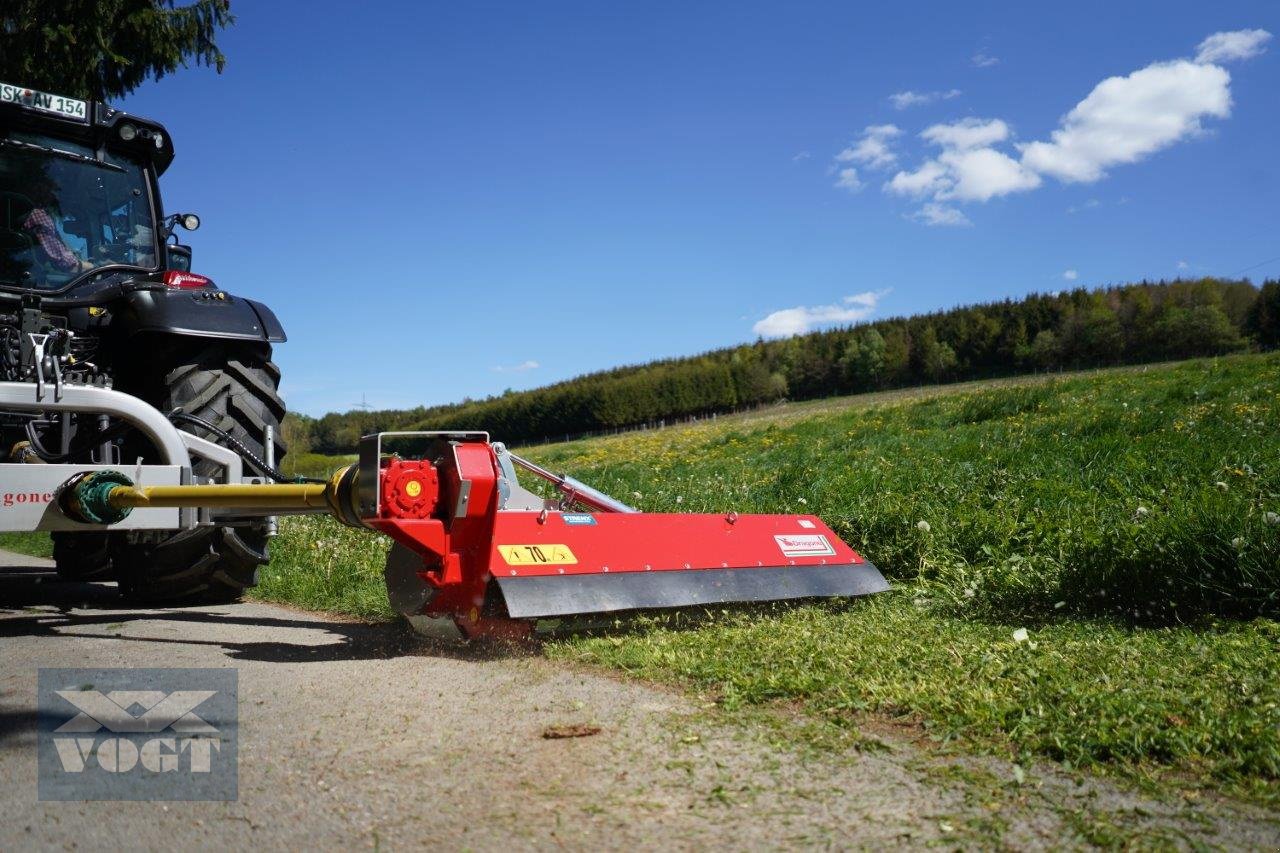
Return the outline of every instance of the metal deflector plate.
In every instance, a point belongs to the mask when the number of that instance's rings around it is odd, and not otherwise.
[[[868,562],[850,565],[656,571],[562,576],[496,578],[511,618],[534,618],[645,609],[681,607],[734,602],[754,602],[826,597],[854,597],[885,591],[890,587],[878,570]]]

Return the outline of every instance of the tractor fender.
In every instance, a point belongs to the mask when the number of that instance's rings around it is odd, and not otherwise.
[[[265,342],[282,342],[286,340],[284,329],[275,315],[266,305],[212,287],[176,290],[139,290],[128,294],[114,308],[114,325],[120,327],[128,338],[141,333],[162,333],[183,336]]]

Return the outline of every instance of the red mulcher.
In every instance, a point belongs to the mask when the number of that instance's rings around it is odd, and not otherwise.
[[[343,470],[325,485],[209,485],[134,487],[115,476],[107,483],[92,475],[66,483],[59,503],[68,516],[88,521],[128,512],[133,507],[234,507],[237,512],[331,513],[347,524],[376,530],[395,540],[384,571],[391,605],[423,631],[516,637],[528,634],[537,619],[700,605],[866,595],[888,589],[882,575],[814,515],[644,514],[571,478],[555,475],[513,454],[483,432],[460,433],[383,433],[362,439],[359,463]],[[521,487],[515,473],[517,465],[551,483],[560,495],[550,501]],[[407,441],[426,447],[418,459],[386,452],[385,445]]]

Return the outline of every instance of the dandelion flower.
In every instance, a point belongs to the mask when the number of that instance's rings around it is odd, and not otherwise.
[[[1012,635],[1015,642],[1021,643],[1028,641],[1028,631],[1024,628],[1019,628],[1014,631]]]
[[[1263,515],[1265,523],[1272,525],[1280,524],[1280,515],[1274,512],[1268,511]]]
[[[1228,484],[1223,481],[1215,481],[1215,487],[1221,491],[1226,492],[1228,489]]]
[[[801,497],[799,499],[798,497],[798,502],[803,505],[807,505],[807,501],[805,498]]]
[[[684,497],[677,495],[674,501],[678,504],[682,503]]]
[[[976,593],[974,588],[972,587],[964,589],[963,593],[965,598],[973,599]]]
[[[919,520],[916,525],[917,529],[921,531],[926,533],[930,532],[931,528],[930,524],[924,520]]]
[[[1149,514],[1150,510],[1144,506],[1140,505],[1136,508],[1135,515],[1140,518],[1145,516]]]
[[[1239,549],[1244,546],[1244,538],[1237,536],[1231,540],[1231,544],[1234,548]]]

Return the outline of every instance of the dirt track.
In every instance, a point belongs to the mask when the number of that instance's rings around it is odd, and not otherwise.
[[[1028,785],[976,786],[946,769],[955,766],[901,742],[884,752],[848,752],[819,759],[769,745],[765,732],[717,722],[687,696],[551,664],[530,651],[480,652],[427,644],[396,626],[355,624],[259,604],[153,611],[127,608],[108,585],[58,583],[42,561],[1,553],[0,591],[0,843],[0,848],[338,847],[628,847],[916,846],[935,838],[964,839],[975,817],[1014,847],[1060,846],[1081,840],[1064,816],[1078,804],[1127,826],[1195,836],[1231,847],[1280,846],[1280,829],[1255,810],[1237,812],[1216,804],[1203,828],[1184,802],[1153,803],[1094,782],[1080,787],[1046,769]],[[234,667],[239,673],[240,766],[237,802],[37,802],[35,746],[35,670],[48,667]],[[544,739],[547,726],[595,724],[601,733],[574,739]],[[1011,779],[1010,766],[985,760],[979,769],[997,779]],[[968,843],[994,841],[981,833]]]

